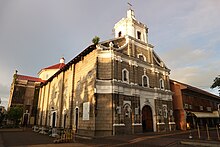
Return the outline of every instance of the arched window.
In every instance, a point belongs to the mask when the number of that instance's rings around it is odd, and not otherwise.
[[[138,54],[138,58],[143,61],[146,61],[146,57],[142,54]]]
[[[56,123],[57,119],[56,121],[57,117],[57,112],[53,110],[52,110],[51,114],[51,118],[50,125],[52,128],[56,127]]]
[[[160,89],[164,89],[164,80],[162,79],[159,80],[160,88]]]
[[[142,78],[142,86],[145,87],[149,87],[149,78],[145,75],[143,75]]]
[[[122,81],[127,82],[129,82],[129,73],[127,69],[123,69],[122,72]]]
[[[137,39],[141,40],[141,32],[139,31],[137,31]]]
[[[122,35],[121,30],[118,34],[118,37],[121,37]]]

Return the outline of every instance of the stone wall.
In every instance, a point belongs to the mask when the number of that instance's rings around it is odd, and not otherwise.
[[[157,130],[158,132],[169,131],[175,130],[175,125],[174,121],[173,110],[172,101],[168,100],[156,99],[155,102],[156,115],[157,121],[156,121],[157,126]]]
[[[77,131],[78,134],[83,135],[90,136],[94,136],[95,134],[95,106],[96,102],[95,95],[95,84],[97,65],[97,54],[96,50],[94,50],[85,56],[78,62],[75,65],[74,80],[73,78],[74,83],[73,98],[73,107],[74,111],[73,118],[73,126]],[[79,113],[78,118],[76,118],[76,109],[78,109]],[[76,126],[77,122],[76,122],[78,119],[78,126]],[[86,111],[88,110],[89,112]]]
[[[141,120],[140,107],[140,98],[135,96],[130,96],[119,94],[114,94],[114,103],[115,107],[114,112],[114,124],[113,124],[115,132],[116,135],[121,134],[129,134],[133,133],[142,132],[139,128]],[[129,106],[129,109],[127,109],[127,106]]]
[[[103,79],[110,79],[111,77],[111,72],[108,71],[112,68],[112,65],[114,67],[112,72],[114,73],[114,79],[122,81],[122,71],[123,69],[127,69],[129,72],[129,82],[139,84],[137,85],[142,86],[142,76],[145,75],[149,78],[149,87],[152,88],[157,87],[155,88],[160,88],[160,85],[159,80],[162,79],[164,80],[164,89],[169,90],[170,90],[169,80],[169,76],[157,71],[152,70],[152,68],[149,62],[147,61],[143,61],[137,58],[131,58],[119,52],[117,52],[113,53],[117,56],[120,56],[121,59],[117,59],[112,63],[111,59],[100,59],[102,62],[105,61],[104,63],[100,64],[100,70],[98,70],[98,77],[99,79],[102,75],[103,77]],[[163,70],[164,70],[165,73],[165,69],[160,69]],[[137,63],[137,65],[133,64],[136,63]],[[149,56],[148,53],[147,56]],[[106,72],[101,72],[104,71]]]
[[[111,58],[100,58],[99,56],[98,60],[97,65],[98,63],[97,68],[98,66],[97,71],[97,79],[105,80],[109,80],[112,79],[112,62]]]
[[[112,94],[97,94],[97,101],[96,105],[97,105],[96,111],[95,128],[96,130],[95,135],[98,136],[109,136],[114,134],[112,134],[113,128],[113,114],[114,110],[112,100]]]

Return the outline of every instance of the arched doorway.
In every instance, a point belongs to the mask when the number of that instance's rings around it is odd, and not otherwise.
[[[66,126],[67,114],[65,112],[63,120],[63,127],[66,128]]]
[[[151,107],[146,105],[146,106],[143,107],[142,112],[142,124],[143,132],[148,132],[153,131],[153,122],[152,111]]]
[[[77,107],[75,110],[75,124],[76,128],[75,129],[77,130],[75,130],[77,134],[78,130],[78,123],[79,115],[79,111]]]
[[[53,112],[52,115],[52,128],[56,127],[56,112]]]

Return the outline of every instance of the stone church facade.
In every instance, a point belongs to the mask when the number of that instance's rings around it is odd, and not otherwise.
[[[78,134],[90,136],[105,136],[123,134],[130,134],[151,131],[157,132],[164,131],[171,131],[175,129],[172,107],[172,94],[169,83],[169,70],[159,56],[155,53],[153,45],[148,43],[148,28],[134,17],[134,10],[127,10],[127,17],[121,19],[114,27],[115,33],[115,38],[110,40],[104,41],[96,45],[92,45],[84,50],[41,85],[38,107],[38,126],[62,128],[74,128]]]

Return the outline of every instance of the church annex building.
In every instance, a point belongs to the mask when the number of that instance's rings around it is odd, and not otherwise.
[[[176,128],[173,115],[172,94],[170,87],[169,75],[170,71],[158,55],[155,53],[153,45],[149,44],[148,39],[148,28],[136,19],[133,10],[129,9],[126,17],[117,22],[114,27],[115,33],[115,38],[110,40],[104,41],[96,45],[92,45],[88,47],[54,74],[45,82],[41,84],[38,105],[37,124],[40,126],[58,128],[70,128],[75,129],[78,134],[90,136],[105,136],[123,134],[130,134],[150,131],[154,132],[167,131],[171,131]]]

